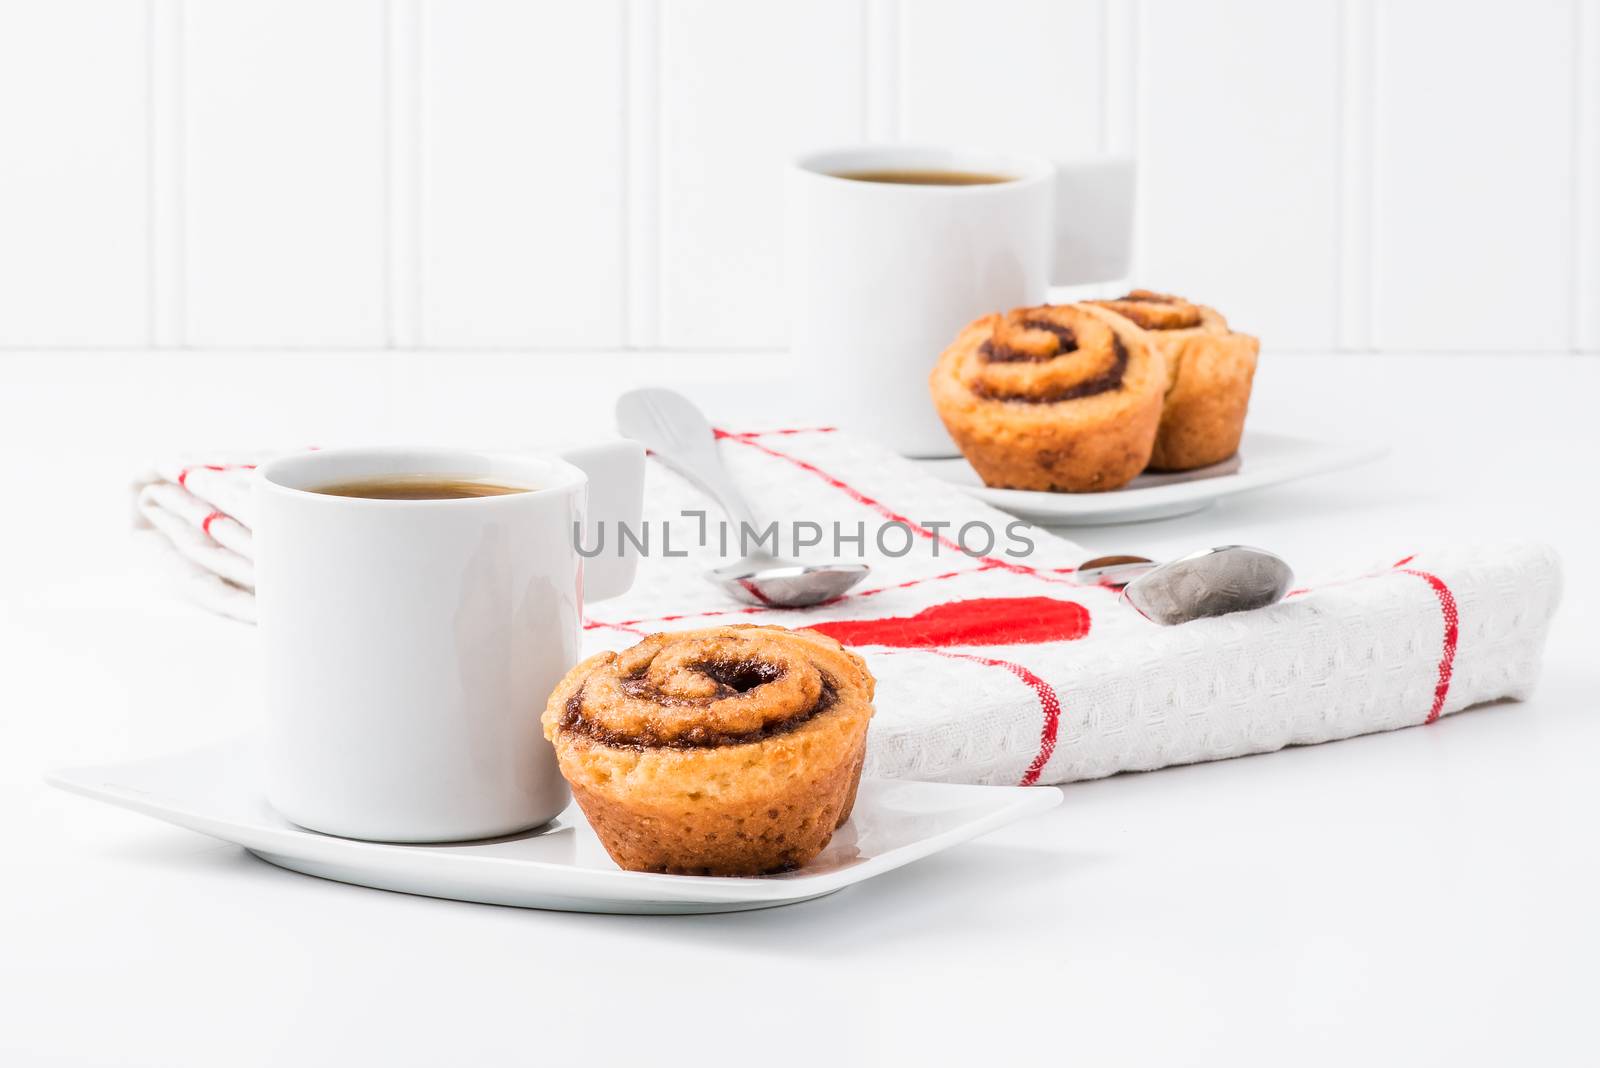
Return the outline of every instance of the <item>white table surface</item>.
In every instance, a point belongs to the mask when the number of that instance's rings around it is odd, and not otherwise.
[[[174,601],[134,549],[125,484],[145,460],[173,449],[387,440],[503,444],[581,437],[607,428],[610,397],[628,385],[672,380],[726,418],[740,396],[782,396],[783,362],[771,354],[699,354],[665,367],[650,355],[104,354],[0,355],[0,480],[8,501],[0,531],[0,844],[0,1063],[161,1065],[599,1063],[838,1062],[1351,1064],[1595,1064],[1600,1048],[1593,1021],[1600,984],[1600,743],[1595,461],[1600,458],[1600,361],[1571,358],[1266,356],[1258,381],[1252,427],[1392,442],[1383,464],[1240,497],[1194,517],[1076,533],[1089,549],[1163,554],[1231,540],[1274,547],[1309,572],[1331,559],[1387,559],[1448,538],[1539,538],[1564,554],[1568,581],[1536,695],[1388,735],[1071,786],[1059,809],[824,900],[766,912],[704,917],[612,917],[545,913],[424,899],[324,882],[271,868],[233,847],[42,786],[47,767],[157,754],[247,730],[259,713],[253,631]]]

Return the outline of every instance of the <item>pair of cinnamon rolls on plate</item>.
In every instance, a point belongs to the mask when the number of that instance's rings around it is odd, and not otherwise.
[[[970,324],[940,358],[929,380],[933,401],[950,434],[986,485],[1070,493],[1119,489],[1144,470],[1185,471],[1220,463],[1238,450],[1260,344],[1255,337],[1233,331],[1216,310],[1172,296],[1137,289],[1121,299],[1019,309],[986,316]]]

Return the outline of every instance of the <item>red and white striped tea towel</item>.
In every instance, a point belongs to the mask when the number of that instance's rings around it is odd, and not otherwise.
[[[869,754],[872,775],[986,783],[1057,783],[1259,752],[1425,723],[1484,701],[1525,694],[1533,684],[1560,585],[1558,561],[1548,548],[1527,544],[1430,550],[1338,579],[1313,582],[1271,608],[1172,627],[1155,626],[1119,604],[1113,592],[1076,583],[1071,568],[1085,553],[1073,544],[1013,521],[876,447],[840,432],[801,430],[724,434],[720,451],[762,520],[816,522],[826,534],[818,555],[831,554],[834,523],[850,539],[860,532],[873,573],[863,585],[835,603],[808,610],[773,610],[735,604],[700,575],[716,559],[715,508],[681,478],[652,463],[645,492],[651,549],[631,594],[592,606],[586,625],[587,651],[625,647],[650,632],[740,622],[815,627],[861,650],[879,681]],[[240,469],[220,464],[202,480],[192,467],[186,485],[210,505],[224,498],[208,476],[239,486]],[[1019,533],[1034,544],[1024,559],[1006,555]],[[987,529],[997,533],[995,548],[973,557],[957,544],[983,550]],[[247,556],[247,540],[229,550]]]
[[[136,483],[138,522],[157,531],[170,550],[166,555],[168,565],[187,595],[205,608],[248,623],[255,621],[253,558],[251,542],[251,491],[248,477],[257,457],[216,456],[203,461],[176,460],[159,464]]]

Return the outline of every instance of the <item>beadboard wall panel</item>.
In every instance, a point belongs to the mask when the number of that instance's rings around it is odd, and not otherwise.
[[[1372,276],[1375,344],[1380,348],[1562,351],[1572,345],[1575,217],[1573,0],[1540,0],[1468,5],[1439,0],[1387,0],[1375,5],[1375,153]]]
[[[782,345],[782,161],[803,148],[864,140],[957,142],[1068,158],[1098,151],[1138,154],[1141,190],[1135,281],[1213,302],[1273,350],[1600,351],[1600,0],[983,0],[339,0],[0,0],[0,348],[269,348],[756,349]]]
[[[1576,217],[1574,259],[1571,287],[1573,299],[1575,346],[1584,351],[1600,350],[1600,4],[1590,0],[1575,5],[1573,35],[1576,59],[1574,131],[1574,189]]]
[[[901,137],[911,142],[964,145],[1068,159],[1104,150],[1107,140],[1105,17],[1108,6],[1099,0],[988,0],[978,12],[969,0],[918,0],[903,7],[901,34]]]
[[[123,0],[59,0],[50,4],[9,3],[0,7],[0,346],[141,346],[147,338],[148,316],[146,99],[147,87],[145,11]]]
[[[1322,349],[1335,347],[1338,285],[1339,133],[1338,4],[1333,0],[1302,0],[1291,5],[1271,0],[1146,0],[1141,28],[1139,277],[1149,287],[1183,294],[1219,306],[1238,328],[1259,335],[1269,347]]]
[[[621,2],[528,3],[523,0],[423,0],[421,21],[420,252],[421,342],[437,347],[618,347],[623,344],[623,200]]]
[[[379,0],[237,0],[228,4],[201,1],[183,7],[185,260],[186,343],[192,346],[381,347],[386,344],[386,225],[385,5]]]
[[[659,8],[659,111],[660,337],[665,346],[679,348],[780,346],[785,334],[781,289],[784,160],[808,148],[862,140],[864,130],[864,16],[858,0],[814,0],[805,4],[752,3],[747,0],[672,0]]]

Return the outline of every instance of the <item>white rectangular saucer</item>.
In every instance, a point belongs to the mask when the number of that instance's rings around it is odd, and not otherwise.
[[[1388,450],[1381,446],[1340,444],[1275,433],[1245,431],[1238,454],[1222,463],[1189,472],[1142,474],[1121,489],[1092,493],[1060,493],[987,487],[963,457],[916,461],[927,471],[1003,511],[1044,525],[1084,526],[1152,520],[1189,514],[1204,509],[1221,497],[1363,464],[1380,458]]]
[[[277,814],[264,799],[259,754],[252,740],[242,739],[212,747],[154,759],[55,772],[48,780],[60,788],[160,819],[240,846],[274,865],[328,879],[411,894],[511,906],[603,913],[705,913],[756,909],[813,899],[892,870],[1059,803],[1061,791],[1048,787],[1000,787],[863,779],[851,819],[837,831],[823,853],[799,871],[758,878],[720,878],[627,872],[613,863],[575,804],[547,826],[524,834],[483,841],[434,845],[393,845],[338,838],[300,828]]]

